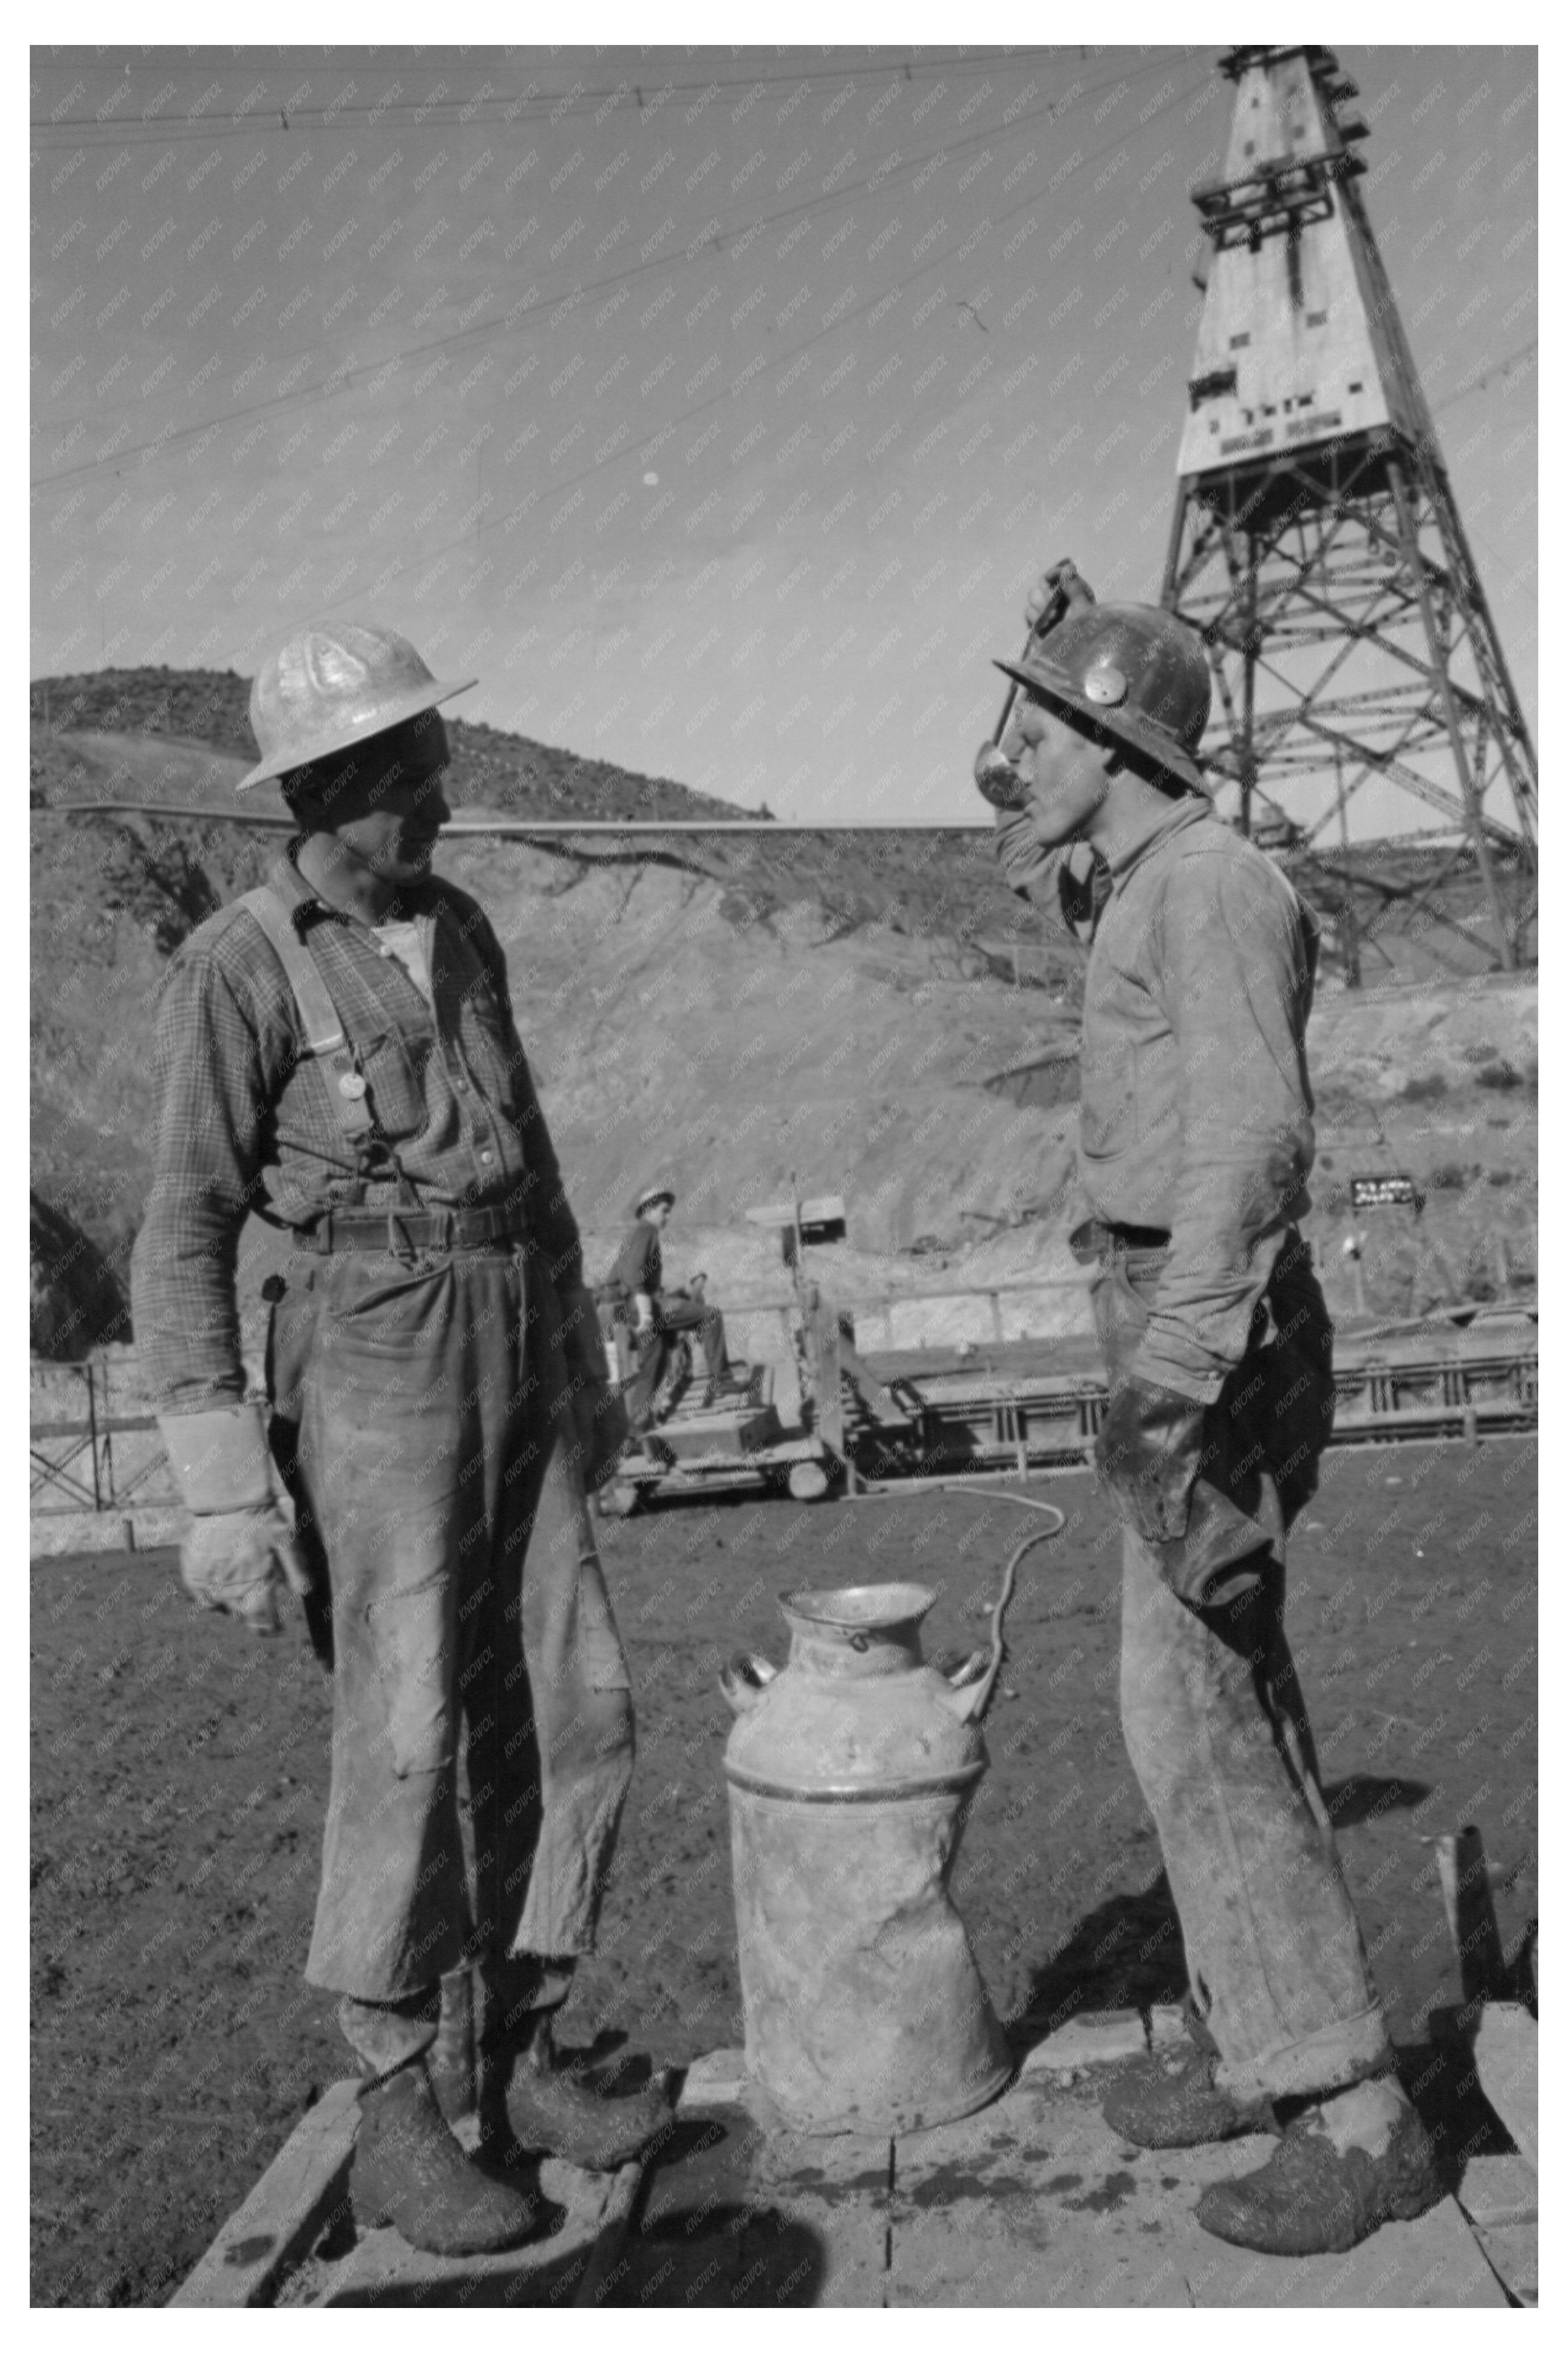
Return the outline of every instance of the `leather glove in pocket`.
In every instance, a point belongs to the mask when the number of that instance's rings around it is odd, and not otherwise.
[[[1204,1404],[1131,1374],[1116,1385],[1095,1444],[1095,1469],[1101,1482],[1113,1493],[1123,1517],[1147,1543],[1158,1545],[1178,1542],[1186,1535],[1194,1484],[1204,1460]]]

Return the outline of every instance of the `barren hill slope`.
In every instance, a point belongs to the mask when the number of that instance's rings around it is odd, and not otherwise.
[[[654,1166],[671,1169],[684,1194],[671,1261],[752,1290],[777,1259],[742,1214],[788,1184],[847,1196],[850,1265],[862,1291],[937,1278],[992,1282],[1031,1271],[1065,1272],[1076,1092],[1077,958],[1044,951],[1035,920],[999,891],[983,845],[960,836],[798,841],[758,824],[753,840],[673,842],[658,853],[592,860],[492,838],[448,839],[439,868],[481,897],[507,946],[519,1016],[590,1246],[591,1268],[607,1259],[630,1186]],[[217,822],[70,818],[50,807],[59,798],[147,798],[196,809],[224,807],[247,747],[236,737],[245,682],[123,674],[118,681],[51,681],[51,728],[36,730],[33,853],[34,1185],[119,1263],[139,1222],[149,1171],[151,997],[166,955],[205,912],[256,880],[277,842]],[[1534,1271],[1535,995],[1532,982],[1448,981],[1352,993],[1325,983],[1310,1042],[1321,1111],[1314,1229],[1341,1309],[1352,1306],[1351,1270],[1340,1261],[1351,1176],[1408,1169],[1429,1197],[1423,1218],[1388,1211],[1366,1223],[1365,1291],[1371,1306],[1401,1313]],[[688,815],[721,805],[485,729],[458,728],[455,797],[471,811]],[[1024,987],[995,945],[1022,920]]]

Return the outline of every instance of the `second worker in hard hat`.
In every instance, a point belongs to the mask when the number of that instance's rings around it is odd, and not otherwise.
[[[154,1054],[161,1103],[154,1177],[132,1264],[140,1366],[193,1521],[182,1568],[197,1599],[268,1631],[283,1582],[301,1590],[333,1672],[331,1779],[308,1980],[334,1993],[363,2078],[352,2189],[357,2217],[444,2253],[493,2250],[533,2234],[543,2219],[516,2166],[548,2151],[592,2168],[618,2166],[658,2129],[668,2105],[658,2096],[616,2097],[557,2062],[552,2026],[595,1924],[633,1758],[630,1682],[591,1534],[584,1489],[625,1442],[625,1418],[608,1402],[595,1314],[582,1280],[579,1237],[515,1025],[501,946],[475,901],[432,873],[450,750],[438,707],[470,681],[437,681],[408,641],[379,626],[303,629],[262,667],[250,702],[261,757],[240,788],[278,778],[297,830],[262,887],[201,923],[171,961],[161,997]],[[236,1248],[251,1209],[289,1230],[292,1252],[273,1291],[266,1405],[248,1397],[236,1313]],[[472,1967],[483,2153],[476,2162],[450,2129],[472,2083],[459,2047],[437,2046],[443,1992]]]
[[[1129,1753],[1155,1822],[1185,1942],[1194,2049],[1173,2074],[1152,2062],[1106,2100],[1114,2128],[1145,2147],[1185,2146],[1263,2129],[1283,2135],[1267,2166],[1205,2189],[1196,2216],[1215,2235],[1261,2252],[1300,2254],[1347,2250],[1388,2219],[1415,2217],[1441,2195],[1431,2147],[1394,2072],[1393,2049],[1340,1866],[1284,1621],[1286,1529],[1313,1490],[1332,1414],[1331,1328],[1301,1233],[1314,1134],[1305,1041],[1317,957],[1316,921],[1274,863],[1215,817],[1195,757],[1211,705],[1207,662],[1195,633],[1157,607],[1101,604],[1064,565],[1041,578],[1026,608],[1034,640],[1008,672],[1023,688],[1000,745],[976,759],[976,783],[997,808],[996,849],[1008,881],[1090,944],[1083,999],[1079,1174],[1092,1217],[1072,1241],[1095,1271],[1091,1296],[1110,1390],[1095,1460],[1123,1523],[1121,1717]]]

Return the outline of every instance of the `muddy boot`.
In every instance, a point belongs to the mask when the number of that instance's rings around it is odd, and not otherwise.
[[[1444,2191],[1431,2143],[1415,2109],[1393,2084],[1363,2085],[1309,2106],[1289,2125],[1268,2164],[1252,2173],[1206,2188],[1196,2204],[1196,2218],[1203,2229],[1232,2244],[1266,2253],[1292,2256],[1348,2253],[1389,2220],[1414,2220],[1439,2201]],[[1368,2094],[1383,2114],[1345,2129],[1342,2109],[1367,2105]]]
[[[375,2078],[363,2086],[351,2183],[354,2216],[363,2229],[394,2226],[410,2246],[439,2255],[492,2253],[519,2245],[537,2233],[542,2222],[539,2202],[513,2183],[493,2178],[467,2156],[440,2115],[423,2056],[386,2076]]]
[[[529,2157],[552,2155],[587,2171],[611,2171],[647,2148],[670,2126],[673,2107],[662,2079],[622,2094],[602,2080],[602,2073],[560,2063],[554,2051],[551,2011],[534,2013],[518,2043],[499,2088],[504,2107],[504,2161],[514,2164]]]
[[[1110,2088],[1101,2105],[1105,2120],[1129,2141],[1148,2149],[1188,2147],[1258,2132],[1280,2132],[1271,2099],[1239,2099],[1213,2081],[1219,2058],[1214,2051],[1198,2048],[1176,2070],[1168,2070],[1153,2056],[1133,2065]]]

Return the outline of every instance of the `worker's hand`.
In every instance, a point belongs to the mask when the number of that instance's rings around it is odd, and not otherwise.
[[[571,1385],[575,1442],[580,1451],[584,1482],[590,1492],[599,1487],[623,1452],[630,1435],[630,1427],[619,1392],[609,1384],[604,1345],[594,1300],[584,1286],[561,1292],[560,1335]]]
[[[638,1293],[634,1303],[634,1331],[638,1338],[645,1337],[653,1331],[656,1320],[650,1297]]]
[[[227,1612],[240,1619],[254,1633],[268,1635],[280,1631],[277,1596],[283,1586],[303,1599],[310,1589],[310,1578],[290,1525],[278,1504],[195,1516],[181,1550],[182,1579],[201,1607]]]
[[[1076,565],[1070,558],[1059,560],[1044,570],[1031,586],[1026,596],[1024,611],[1026,626],[1032,630],[1059,591],[1065,594],[1069,604],[1091,603],[1095,601],[1092,590],[1078,573]]]
[[[1115,1386],[1094,1449],[1096,1475],[1114,1496],[1124,1520],[1149,1544],[1179,1542],[1187,1533],[1194,1487],[1204,1461],[1204,1404],[1135,1376],[1127,1376]]]

